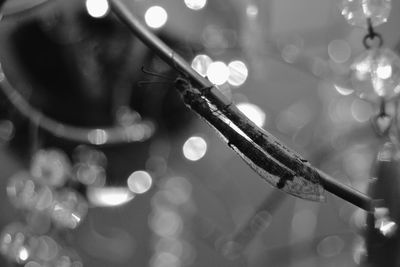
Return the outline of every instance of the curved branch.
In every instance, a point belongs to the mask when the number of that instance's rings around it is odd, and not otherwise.
[[[141,142],[150,138],[154,132],[154,125],[149,121],[143,121],[126,126],[118,126],[106,128],[88,128],[78,127],[60,122],[49,117],[42,113],[34,107],[29,104],[24,98],[9,82],[0,64],[0,90],[10,102],[20,113],[34,124],[55,136],[70,141],[95,145],[101,145],[136,142]]]

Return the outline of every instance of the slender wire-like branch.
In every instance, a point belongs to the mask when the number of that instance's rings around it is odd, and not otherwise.
[[[32,123],[56,137],[75,142],[91,144],[92,145],[104,145],[145,141],[153,135],[154,131],[152,124],[148,121],[137,122],[131,125],[102,128],[87,128],[79,127],[60,122],[47,116],[28,103],[24,98],[9,82],[0,64],[0,90],[8,100],[18,111],[20,113]]]
[[[296,153],[287,147],[271,134],[264,130],[258,127],[243,114],[238,109],[235,105],[222,94],[218,88],[207,79],[198,74],[182,57],[177,54],[167,45],[137,19],[129,8],[119,0],[110,0],[111,7],[114,13],[121,19],[138,38],[163,60],[191,82],[193,86],[200,89],[203,95],[207,99],[220,110],[224,111],[224,115],[230,120],[242,131],[261,148],[272,157],[297,174],[304,177],[310,181],[314,181],[314,176],[327,191],[363,209],[368,211],[372,210],[374,203],[372,199],[358,191],[338,181],[322,171],[312,167],[308,162]]]

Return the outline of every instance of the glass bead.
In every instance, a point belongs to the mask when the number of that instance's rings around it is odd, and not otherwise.
[[[391,0],[342,0],[341,8],[341,12],[349,24],[356,26],[367,28],[368,24],[366,19],[371,19],[372,26],[377,26],[386,22],[389,16],[391,8]]]
[[[86,200],[78,193],[74,191],[68,190],[60,192],[55,201],[51,211],[51,216],[55,224],[61,227],[73,229],[79,225],[86,215],[88,208]]]
[[[39,150],[34,156],[31,163],[31,172],[34,178],[38,181],[49,186],[59,187],[65,184],[67,176],[70,172],[71,166],[69,160],[65,154],[61,151],[52,149],[53,150]]]
[[[389,49],[370,49],[361,54],[353,63],[350,68],[351,70],[351,81],[353,88],[361,98],[365,99],[372,102],[377,102],[383,99],[387,101],[392,99],[399,95],[400,91],[400,58],[393,52]]]
[[[31,257],[36,260],[40,262],[49,262],[53,260],[55,260],[59,253],[60,247],[60,246],[52,237],[45,235],[41,235],[43,236],[33,236],[30,240],[31,250],[32,252]]]

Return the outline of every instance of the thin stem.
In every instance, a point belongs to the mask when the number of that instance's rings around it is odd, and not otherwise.
[[[299,175],[303,176],[310,181],[314,181],[313,177],[317,177],[319,181],[326,190],[339,197],[365,210],[370,211],[373,207],[373,201],[369,197],[354,189],[346,185],[339,182],[327,174],[313,167],[305,160],[296,153],[285,146],[276,138],[271,134],[258,127],[252,122],[242,113],[220,92],[218,88],[207,79],[198,74],[182,57],[177,54],[140,22],[126,6],[119,0],[110,0],[110,4],[113,11],[129,28],[140,40],[156,53],[159,57],[185,77],[197,88],[206,88],[201,92],[208,100],[220,110],[224,110],[224,115],[230,120],[251,139],[260,147],[272,157]]]
[[[39,127],[56,137],[75,142],[91,144],[92,145],[103,145],[124,143],[137,142],[143,142],[152,136],[154,131],[151,123],[147,121],[143,121],[127,126],[119,126],[104,128],[86,128],[73,126],[53,119],[47,116],[31,105],[24,98],[9,82],[0,65],[0,90],[12,105],[26,118],[36,127]]]

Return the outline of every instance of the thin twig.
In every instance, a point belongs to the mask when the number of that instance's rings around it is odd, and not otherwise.
[[[185,77],[197,88],[204,88],[202,94],[214,105],[220,110],[224,110],[224,115],[230,120],[252,140],[260,147],[272,157],[297,174],[302,176],[312,182],[314,181],[314,177],[317,177],[319,181],[326,190],[339,197],[365,210],[370,211],[373,207],[373,201],[369,197],[354,189],[341,183],[320,170],[314,168],[305,160],[296,153],[285,146],[271,134],[258,127],[252,122],[234,105],[220,92],[218,88],[207,79],[198,74],[182,57],[178,55],[169,47],[139,21],[127,7],[119,0],[110,0],[111,7],[113,11],[129,28],[140,40],[156,53],[159,57]]]
[[[147,140],[153,135],[154,131],[153,127],[150,122],[145,120],[126,126],[119,126],[104,128],[89,128],[79,127],[60,122],[47,116],[31,105],[24,98],[9,82],[0,64],[0,91],[17,110],[22,115],[30,121],[34,125],[48,132],[54,136],[66,140],[94,145],[104,145],[125,143],[138,142],[142,142]]]

